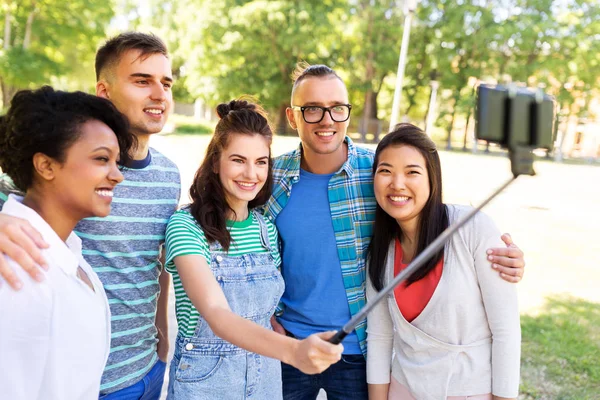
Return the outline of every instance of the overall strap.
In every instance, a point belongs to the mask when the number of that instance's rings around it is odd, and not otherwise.
[[[265,220],[263,215],[258,212],[254,210],[250,211],[254,214],[259,224],[260,230],[260,237],[261,243],[264,248],[270,252],[271,252],[272,248],[269,237],[268,228]]]

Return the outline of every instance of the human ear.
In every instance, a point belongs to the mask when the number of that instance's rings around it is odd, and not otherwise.
[[[110,99],[108,84],[105,80],[101,80],[96,83],[96,96],[100,97],[111,100]]]
[[[32,160],[35,172],[43,179],[49,181],[53,180],[55,177],[55,173],[59,165],[57,161],[50,157],[45,154],[39,152],[34,155]]]
[[[289,107],[287,108],[286,109],[286,116],[289,124],[291,128],[295,130],[297,129],[297,125],[295,120],[295,116],[293,110]]]

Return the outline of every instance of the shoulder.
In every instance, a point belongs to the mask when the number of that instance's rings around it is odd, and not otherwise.
[[[459,235],[462,236],[471,249],[476,249],[483,245],[488,246],[494,243],[501,244],[500,235],[500,231],[491,217],[482,211],[478,211],[473,218],[464,225],[459,231]],[[449,223],[452,224],[474,210],[474,207],[462,205],[447,204]]]
[[[356,152],[359,159],[368,160],[366,161],[370,160],[372,164],[375,154],[374,150],[364,147],[355,145]]]
[[[53,271],[43,272],[45,279],[41,282],[37,282],[30,278],[24,270],[14,261],[10,257],[0,255],[0,257],[4,257],[8,266],[23,283],[23,287],[18,291],[12,290],[1,276],[0,279],[0,313],[5,317],[7,312],[16,313],[25,313],[20,317],[24,318],[34,314],[39,315],[43,314],[52,308],[53,286],[55,279],[53,279]],[[49,269],[58,268],[56,265],[51,265]]]
[[[149,150],[152,156],[152,159],[150,165],[159,165],[163,166],[170,167],[178,171],[179,171],[177,165],[169,158],[165,155],[159,151],[152,147],[150,147]]]
[[[182,230],[199,235],[204,236],[204,234],[200,226],[195,219],[190,213],[187,209],[182,209],[175,212],[170,218],[167,227],[167,236],[169,236],[169,233],[179,232],[180,235]]]
[[[297,168],[299,168],[300,152],[300,147],[293,150],[278,156],[273,159],[274,173],[280,173],[284,170],[293,169],[297,164]]]

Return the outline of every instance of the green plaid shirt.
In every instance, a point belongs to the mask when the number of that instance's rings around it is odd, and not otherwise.
[[[372,169],[374,153],[370,150],[355,146],[350,138],[345,138],[348,148],[348,159],[329,181],[328,191],[333,225],[346,293],[351,314],[355,315],[366,304],[365,287],[366,274],[365,265],[366,252],[372,235],[376,204],[373,189]],[[298,182],[300,174],[301,144],[298,149],[274,159],[274,179],[273,194],[264,208],[264,214],[274,222],[289,200],[293,185]],[[366,355],[366,320],[357,325],[356,331],[362,351]],[[306,249],[312,251],[318,249]]]

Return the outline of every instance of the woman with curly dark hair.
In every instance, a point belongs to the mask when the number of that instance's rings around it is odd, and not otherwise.
[[[113,189],[123,178],[116,161],[126,162],[134,139],[129,132],[127,120],[109,101],[80,92],[72,93],[54,91],[50,86],[34,91],[21,91],[16,94],[6,115],[0,118],[0,166],[11,178],[24,195],[10,194],[1,213],[24,219],[39,232],[48,246],[43,252],[49,267],[40,285],[26,285],[19,291],[13,291],[0,277],[0,384],[3,399],[72,399],[97,398],[103,369],[109,352],[110,330],[110,314],[104,289],[96,274],[82,256],[81,241],[73,232],[75,225],[85,217],[105,217],[110,213]],[[23,281],[29,279],[21,268],[13,268]],[[15,266],[15,261],[7,257],[8,265]]]
[[[340,359],[342,345],[334,346],[324,340],[333,332],[312,335],[302,341],[272,332],[270,320],[283,292],[284,284],[279,268],[281,262],[277,232],[273,224],[253,209],[265,204],[271,195],[272,177],[272,162],[270,152],[272,133],[264,111],[257,105],[239,99],[217,107],[220,118],[202,164],[197,172],[190,193],[193,204],[174,214],[169,222],[166,235],[167,257],[166,269],[173,273],[176,298],[176,311],[179,330],[170,371],[168,399],[242,399],[251,396],[258,399],[282,399],[281,360],[309,373],[321,372]]]

